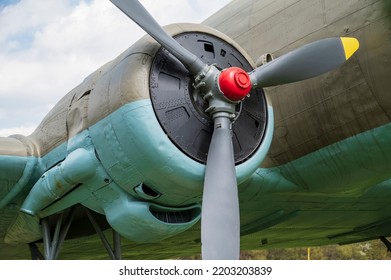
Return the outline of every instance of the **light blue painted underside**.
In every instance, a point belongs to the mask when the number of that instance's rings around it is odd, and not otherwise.
[[[149,100],[141,100],[124,106],[96,124],[58,147],[40,159],[32,158],[26,161],[37,162],[32,176],[23,190],[29,189],[47,167],[65,158],[71,152],[81,148],[91,151],[95,149],[99,159],[100,179],[94,178],[93,185],[79,188],[64,199],[60,199],[49,208],[40,213],[43,216],[54,213],[77,203],[81,203],[99,213],[115,212],[116,217],[113,224],[126,234],[130,229],[130,223],[125,224],[120,220],[135,221],[126,213],[133,210],[127,203],[131,201],[139,202],[147,198],[138,196],[133,189],[141,183],[147,183],[163,196],[148,203],[158,205],[185,206],[200,202],[204,169],[203,165],[185,156],[165,135],[157,121]],[[265,195],[284,193],[299,195],[339,196],[344,197],[359,196],[376,188],[391,177],[391,152],[389,137],[391,133],[391,123],[368,131],[329,146],[284,165],[272,168],[258,168],[266,153],[272,138],[273,117],[270,113],[268,128],[264,143],[251,159],[236,168],[239,184],[240,197],[244,210],[255,201],[262,201]],[[158,228],[162,231],[154,238],[151,228],[139,226],[138,236],[143,236],[138,240],[145,242],[165,238],[178,232],[170,228],[167,236],[160,222]],[[115,211],[110,210],[120,196],[126,205],[123,213],[128,218],[124,220],[117,206]],[[0,156],[1,164],[24,161],[19,157]],[[96,182],[106,177],[110,178],[110,182],[97,187]],[[262,210],[262,204],[258,203],[255,209]],[[144,215],[142,211],[137,214],[138,219]],[[146,228],[150,229],[148,234],[143,234]],[[3,193],[2,202],[8,196]],[[4,172],[2,179],[8,177]],[[133,223],[131,228],[138,228]],[[151,216],[145,220],[152,221]],[[268,112],[273,112],[270,106]],[[13,192],[11,187],[7,192]],[[251,231],[251,227],[246,228]],[[131,234],[127,237],[132,238]]]

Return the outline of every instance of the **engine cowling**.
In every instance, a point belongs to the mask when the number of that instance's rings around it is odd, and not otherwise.
[[[182,64],[151,38],[148,36],[143,38],[117,59],[109,71],[100,78],[90,95],[89,120],[98,119],[97,112],[113,112],[90,128],[90,133],[98,155],[110,176],[126,191],[136,197],[140,197],[135,188],[142,182],[160,196],[151,199],[165,205],[186,205],[198,202],[201,195],[206,157],[213,129],[212,119],[205,113],[206,103],[192,84],[192,78]],[[271,142],[272,114],[262,90],[253,90],[243,103],[236,108],[236,119],[233,126],[235,159],[237,166],[237,175],[239,183],[247,179],[261,163]],[[250,72],[253,66],[247,54],[231,39],[217,31],[201,25],[189,24],[167,26],[167,31],[183,45],[209,64],[215,64],[220,68],[238,66]],[[130,172],[134,176],[126,177]]]
[[[139,242],[151,242],[164,239],[184,231],[199,221],[200,215],[206,157],[213,130],[213,121],[205,111],[207,105],[198,89],[194,85],[191,76],[181,63],[164,49],[149,36],[145,36],[113,61],[106,64],[88,77],[57,104],[30,138],[45,156],[40,162],[44,171],[40,180],[36,182],[22,207],[22,211],[30,215],[37,215],[41,218],[61,211],[77,203],[105,215],[111,226],[124,237]],[[260,165],[270,146],[273,130],[273,118],[272,107],[268,105],[263,90],[251,90],[249,97],[236,106],[233,136],[237,180],[239,184],[249,178]],[[250,58],[235,42],[219,32],[205,26],[193,24],[175,24],[167,27],[168,32],[208,64],[213,64],[222,69],[235,65],[249,72],[253,67]],[[89,154],[90,164],[97,171],[90,176],[74,181],[67,176],[85,168],[82,160],[69,160],[78,151]],[[50,182],[62,181],[66,189],[59,191]]]

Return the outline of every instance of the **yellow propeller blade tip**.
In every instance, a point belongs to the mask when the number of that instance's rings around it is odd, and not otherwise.
[[[340,38],[344,49],[346,61],[347,60],[359,49],[359,42],[356,38],[348,37],[342,37]]]

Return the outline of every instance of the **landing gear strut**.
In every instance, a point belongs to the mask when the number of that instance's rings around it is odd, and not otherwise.
[[[381,236],[379,238],[384,244],[387,248],[387,251],[390,252],[391,252],[391,242],[387,239],[385,238],[387,237]]]
[[[115,231],[113,229],[113,249],[110,245],[98,224],[93,217],[88,209],[86,209],[86,213],[91,223],[101,240],[105,248],[109,255],[112,260],[121,260],[121,254],[122,256],[121,249],[121,238],[119,234]]]
[[[64,212],[59,215],[54,230],[53,234],[49,223],[49,219],[45,218],[41,220],[42,231],[43,235],[43,240],[44,254],[41,253],[36,243],[30,243],[29,246],[32,260],[54,260],[58,259],[61,249],[75,216],[75,210],[73,207],[67,216]],[[99,225],[89,210],[85,208],[85,213],[99,237],[111,260],[121,260],[122,256],[121,247],[121,237],[117,232],[113,230],[113,248],[111,246]]]

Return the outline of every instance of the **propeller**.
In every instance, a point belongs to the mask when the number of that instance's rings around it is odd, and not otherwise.
[[[210,114],[214,121],[214,129],[210,145],[206,164],[203,195],[201,229],[202,253],[203,259],[238,259],[240,248],[240,224],[238,195],[232,137],[232,126],[235,113],[235,106],[247,96],[252,88],[274,86],[299,81],[320,75],[336,68],[343,64],[359,47],[358,41],[354,38],[330,38],[317,41],[299,48],[280,57],[248,73],[238,67],[231,67],[221,71],[213,65],[207,65],[196,56],[188,51],[168,35],[137,0],[109,0],[112,2],[182,63],[194,77],[194,85],[202,90],[204,99],[210,103],[206,112]]]
[[[155,20],[143,6],[136,0],[109,0],[122,11],[160,44],[165,48],[185,66],[193,75],[197,75],[206,65],[196,56],[183,47],[175,40],[169,35],[165,31]]]
[[[280,85],[307,79],[323,74],[339,67],[348,60],[359,47],[358,39],[345,37],[336,37],[334,38],[328,38],[316,41],[294,50],[256,69],[250,73],[251,80],[253,87],[266,87]]]
[[[203,197],[201,225],[202,255],[202,259],[239,259],[240,246],[239,242],[240,238],[239,205],[234,156],[232,141],[231,120],[227,117],[216,117],[214,120],[214,130],[208,153],[205,175]]]

